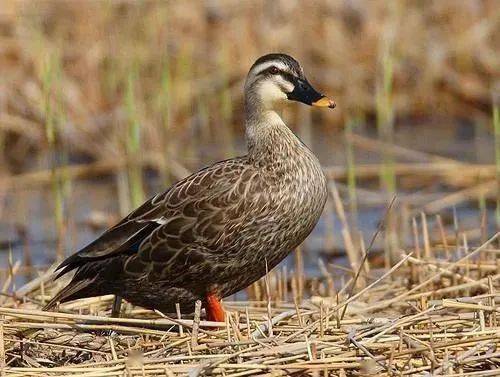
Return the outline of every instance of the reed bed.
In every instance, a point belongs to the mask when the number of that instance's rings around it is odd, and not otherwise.
[[[200,143],[218,143],[220,158],[231,155],[242,125],[242,84],[248,68],[258,56],[271,51],[287,52],[297,57],[303,64],[311,81],[322,91],[334,97],[339,105],[335,111],[316,115],[314,124],[325,129],[342,128],[346,122],[358,118],[373,124],[376,120],[381,139],[390,142],[398,120],[438,117],[487,120],[491,115],[492,94],[496,89],[499,61],[497,52],[499,15],[496,1],[440,1],[418,2],[395,0],[386,2],[342,1],[214,1],[201,4],[197,1],[141,2],[125,1],[107,2],[15,1],[5,0],[0,11],[0,68],[2,72],[0,111],[0,125],[3,174],[9,175],[27,167],[31,157],[56,148],[93,159],[135,157],[139,143],[142,149],[168,154],[161,161],[183,160],[195,157]],[[125,168],[134,202],[143,197],[136,167]],[[391,156],[385,156],[381,182],[391,190],[395,187]],[[310,121],[308,111],[293,109],[287,115],[302,127]],[[170,174],[167,163],[163,174],[167,179]]]
[[[41,307],[62,283],[50,281],[51,269],[10,294],[4,290],[0,312],[0,360],[3,374],[10,376],[81,376],[206,375],[243,376],[250,375],[413,376],[422,375],[483,376],[498,375],[500,364],[500,309],[498,305],[500,284],[499,233],[475,247],[468,245],[466,234],[456,246],[443,238],[440,243],[429,240],[427,232],[419,227],[415,232],[415,246],[401,251],[398,261],[389,269],[373,268],[367,258],[341,283],[329,272],[313,280],[304,277],[299,264],[295,271],[272,271],[269,276],[248,289],[248,301],[224,301],[228,313],[225,324],[205,321],[199,303],[194,307],[194,316],[155,312],[127,305],[120,318],[110,318],[112,296],[90,298],[60,305],[57,312],[41,311]]]
[[[500,119],[498,107],[499,26],[500,15],[496,1],[286,1],[77,2],[2,1],[0,13],[0,137],[0,225],[16,228],[16,237],[3,234],[0,243],[5,263],[0,268],[0,376],[145,376],[208,375],[415,376],[438,375],[463,376],[500,376],[500,334],[498,296],[500,285]],[[161,313],[125,305],[119,318],[111,318],[112,296],[68,302],[51,313],[40,309],[66,281],[51,281],[54,262],[78,248],[83,227],[76,221],[92,222],[88,213],[82,214],[75,187],[87,181],[111,180],[112,198],[104,197],[97,210],[107,215],[92,225],[94,231],[104,229],[141,202],[147,194],[161,190],[209,162],[238,154],[242,148],[242,89],[245,72],[256,57],[272,50],[296,55],[317,87],[337,99],[336,111],[311,113],[307,108],[287,108],[282,115],[301,138],[316,151],[313,133],[345,144],[330,143],[325,148],[339,148],[343,159],[323,166],[330,183],[330,196],[322,223],[321,254],[307,245],[296,251],[294,267],[283,265],[247,289],[243,299],[229,298],[223,302],[228,314],[225,323],[206,322],[200,304],[193,306],[193,314]],[[456,151],[421,152],[412,146],[395,145],[399,127],[417,122],[437,124],[429,147],[447,136],[447,124],[465,123],[488,141]],[[33,217],[32,193],[41,193],[53,210],[49,227]],[[366,209],[388,207],[373,235],[359,226]],[[314,274],[303,266],[320,255]],[[36,247],[33,232],[49,247]],[[340,255],[346,263],[339,265],[331,258]],[[415,141],[424,136],[415,128]]]

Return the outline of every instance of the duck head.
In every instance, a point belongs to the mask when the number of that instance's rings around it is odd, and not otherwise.
[[[297,101],[312,106],[334,108],[336,105],[333,100],[315,90],[305,77],[303,70],[299,63],[289,55],[278,53],[272,53],[261,57],[253,64],[248,74],[245,85],[246,101],[260,105],[267,109],[273,108],[278,102]]]

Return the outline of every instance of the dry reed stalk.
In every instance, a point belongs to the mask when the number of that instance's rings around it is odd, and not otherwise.
[[[389,305],[395,302],[402,300],[411,294],[418,290],[427,285],[436,279],[440,277],[445,273],[449,273],[456,265],[468,259],[482,251],[485,247],[494,241],[500,234],[499,232],[493,236],[485,243],[480,246],[470,253],[464,256],[455,262],[451,264],[446,268],[442,269],[441,271],[420,283],[411,289],[396,297],[385,301],[380,303],[375,306],[380,307],[384,307],[385,305]],[[406,258],[410,257],[410,255],[405,255]],[[373,307],[370,309],[373,310]]]
[[[269,280],[270,280],[268,268],[267,263],[267,259],[266,262],[266,274],[264,278],[265,286],[266,290],[267,310],[267,320],[268,322],[267,329],[269,337],[273,337],[272,316],[271,302],[272,300],[271,296],[271,292]],[[297,252],[301,252],[298,249]]]
[[[177,320],[179,320],[179,322],[182,318],[180,308],[179,302],[175,304],[176,310]],[[184,333],[182,325],[179,325],[179,335],[182,337]]]
[[[170,376],[215,374],[229,376],[310,374],[335,376],[376,372],[381,375],[412,375],[452,373],[472,376],[495,375],[486,369],[500,362],[499,313],[500,264],[476,257],[483,252],[496,257],[500,252],[495,246],[498,233],[479,246],[471,248],[471,241],[457,225],[460,243],[456,249],[448,244],[449,259],[443,261],[443,234],[439,244],[431,243],[431,234],[414,219],[415,249],[390,269],[370,268],[370,275],[360,269],[348,272],[354,277],[336,291],[327,266],[319,262],[322,274],[314,284],[303,284],[303,301],[298,301],[298,275],[272,271],[259,285],[267,297],[251,301],[223,301],[228,312],[225,325],[202,320],[199,303],[193,320],[181,318],[177,311],[172,319],[163,313],[128,307],[123,312],[124,318],[110,318],[102,314],[110,312],[113,297],[91,298],[61,305],[58,312],[46,312],[39,310],[42,300],[52,294],[61,283],[51,281],[43,275],[18,290],[27,296],[23,303],[13,295],[6,295],[0,313],[6,375],[61,376],[119,376],[166,375]],[[347,294],[358,273],[365,277],[367,286],[355,294]],[[271,298],[281,289],[292,282],[294,301],[288,301],[281,291],[279,301]],[[417,271],[420,279],[413,287],[408,285],[412,268]],[[143,355],[136,362],[132,356],[135,351]],[[333,285],[330,289],[321,288],[324,283]],[[10,269],[12,274],[15,265],[12,261]],[[471,296],[463,295],[468,290]]]
[[[423,212],[430,214],[436,213],[446,208],[451,207],[464,202],[483,197],[495,196],[498,190],[497,182],[489,179],[488,181],[469,187],[454,193],[445,195],[441,198],[427,204],[423,206]]]
[[[198,334],[200,323],[201,305],[201,301],[197,299],[195,306],[195,314],[194,318],[193,323],[191,338],[191,345],[194,349],[198,344]]]
[[[295,283],[296,281],[295,287],[296,291],[294,293],[298,303],[302,301],[304,289],[304,265],[303,260],[302,249],[299,245],[295,252]]]
[[[350,229],[339,194],[334,181],[332,181],[330,185],[330,192],[333,198],[337,215],[341,221],[342,227],[341,231],[343,238],[347,254],[351,267],[353,271],[357,271],[360,267],[359,254],[356,248],[351,234]]]
[[[3,316],[0,316],[0,374],[2,377],[5,376],[6,372],[5,370],[6,366],[5,342],[4,335],[4,320]]]
[[[373,235],[369,245],[365,251],[363,246],[362,249],[364,252],[363,257],[356,273],[350,286],[350,290],[346,298],[349,299],[352,294],[358,280],[360,276],[361,269],[364,268],[365,264],[368,265],[367,260],[368,262],[368,257],[374,243],[378,235],[382,230],[386,223],[391,211],[396,199],[395,195],[391,200],[381,221],[380,221],[377,229]],[[347,303],[342,310],[340,317],[340,319],[343,319],[347,309]],[[363,287],[365,283],[363,280],[362,285],[363,283]],[[361,244],[363,245],[363,241]]]
[[[417,264],[425,267],[434,271],[438,271],[443,273],[443,276],[453,276],[454,278],[461,279],[469,283],[475,284],[475,286],[486,290],[489,289],[488,285],[484,283],[480,283],[466,275],[464,276],[457,272],[450,271],[430,262],[426,262],[422,260],[416,258],[410,257],[409,262]],[[470,269],[470,265],[465,266]]]
[[[455,163],[395,163],[393,169],[396,176],[415,176],[421,178],[428,176],[432,177],[436,176],[440,177],[464,178],[470,178],[471,181],[484,180],[491,180],[495,175],[495,166],[490,164],[483,165],[477,164],[469,164],[462,167],[457,172],[457,167]],[[356,167],[356,179],[375,179],[380,169],[380,164],[358,164]],[[338,180],[347,178],[348,172],[346,168],[341,166],[337,167],[327,167],[324,169],[326,174],[329,179],[334,179]],[[479,193],[474,192],[475,195],[482,194],[489,197],[489,186],[476,189]],[[461,184],[461,186],[467,186],[471,183],[467,180],[466,184]]]
[[[369,151],[380,152],[384,150],[390,150],[394,157],[398,156],[407,159],[409,159],[421,162],[432,162],[454,164],[461,166],[465,164],[462,161],[424,152],[417,151],[412,149],[384,142],[376,139],[370,138],[357,134],[349,134],[345,137],[355,145],[361,148]]]
[[[71,165],[55,168],[55,171],[48,170],[41,170],[34,172],[25,173],[8,177],[2,183],[2,188],[11,190],[20,189],[24,190],[31,187],[36,187],[51,184],[51,175],[55,172],[55,174],[66,177],[71,180],[102,176],[107,174],[111,174],[127,166],[128,160],[126,157],[122,158],[117,157],[111,160],[101,160],[87,164]],[[152,153],[146,153],[137,158],[136,162],[145,167],[161,170],[161,160],[158,159],[164,154]],[[191,173],[180,163],[175,158],[171,157],[169,161],[169,167],[172,171],[172,174],[179,179],[183,178]]]

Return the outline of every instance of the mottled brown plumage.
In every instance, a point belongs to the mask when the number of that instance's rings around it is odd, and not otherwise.
[[[224,297],[241,290],[264,275],[305,239],[319,219],[327,197],[325,177],[315,156],[286,126],[274,110],[275,103],[288,98],[312,104],[325,99],[311,88],[305,79],[298,63],[288,55],[272,54],[261,58],[251,67],[245,87],[246,131],[249,151],[247,155],[216,163],[176,183],[165,192],[153,197],[93,242],[64,261],[59,268],[59,276],[73,270],[77,270],[70,284],[59,292],[47,306],[49,308],[60,302],[86,297],[108,294],[119,295],[134,304],[171,313],[179,302],[183,311],[192,311],[195,299],[206,300],[208,294]],[[302,84],[310,87],[299,88]]]

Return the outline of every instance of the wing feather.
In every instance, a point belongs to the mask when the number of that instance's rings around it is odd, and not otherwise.
[[[196,243],[203,237],[208,236],[221,239],[220,229],[224,216],[221,212],[221,207],[228,205],[227,201],[233,200],[231,192],[244,170],[244,158],[223,161],[202,170],[178,182],[168,190],[151,198],[95,240],[62,262],[58,267],[57,278],[74,269],[83,266],[87,262],[109,258],[125,253],[132,255],[139,253],[144,254],[140,257],[143,262],[170,261],[175,260],[178,254],[187,244]],[[156,249],[161,249],[165,255],[158,255],[152,256]],[[222,195],[227,198],[221,199]],[[146,251],[139,250],[151,249]]]

